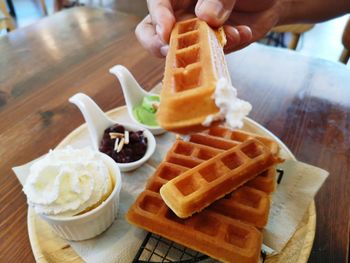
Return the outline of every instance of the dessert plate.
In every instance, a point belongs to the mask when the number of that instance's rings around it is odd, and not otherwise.
[[[66,241],[58,237],[45,222],[38,217],[31,208],[28,208],[28,218],[27,218],[29,237],[34,256],[37,262],[84,262],[74,250],[70,246]],[[308,259],[312,246],[315,234],[316,218],[315,204],[312,202],[303,220],[300,224],[298,229],[293,236],[287,245],[279,255],[267,258],[264,263],[296,263],[294,262],[306,263]],[[67,136],[56,148],[61,148],[69,144],[80,147],[90,144],[87,125],[83,124]],[[274,139],[280,144],[282,157],[288,159],[296,159],[288,148],[275,136],[263,127],[250,119],[245,120],[244,130],[260,134]],[[126,106],[115,109],[107,113],[111,119],[124,122],[130,120],[128,114]],[[161,159],[154,158],[147,163],[155,167]]]

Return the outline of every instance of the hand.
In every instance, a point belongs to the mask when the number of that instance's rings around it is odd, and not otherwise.
[[[163,57],[167,54],[169,40],[172,28],[177,20],[183,19],[184,14],[192,14],[205,21],[211,26],[216,27],[224,25],[224,28],[228,41],[225,47],[225,52],[231,52],[246,46],[264,36],[271,28],[277,24],[279,16],[279,4],[283,0],[197,0],[184,0],[180,1],[162,0],[148,0],[148,8],[150,14],[143,19],[136,29],[136,35],[141,44],[153,54],[159,57]]]

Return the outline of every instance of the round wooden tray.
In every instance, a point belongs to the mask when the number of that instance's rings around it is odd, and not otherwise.
[[[49,225],[37,216],[31,208],[28,208],[28,229],[30,241],[34,256],[37,262],[85,262],[76,253],[65,240],[58,237],[49,226]],[[287,245],[279,255],[270,257],[264,261],[267,263],[294,263],[298,262],[302,263],[307,262],[312,246],[315,234],[316,215],[315,205],[313,201],[294,235]],[[257,123],[247,118],[244,126],[244,130],[270,137],[277,141],[281,147],[281,157],[288,159],[296,159],[288,148],[275,136]],[[61,148],[67,145],[82,146],[86,145],[89,140],[87,126],[83,124],[68,135],[56,148]],[[125,105],[115,109],[107,113],[111,119],[123,122],[130,121]]]

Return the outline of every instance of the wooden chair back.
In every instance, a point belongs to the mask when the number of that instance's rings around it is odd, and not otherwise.
[[[289,32],[292,34],[292,38],[289,44],[288,43],[288,48],[291,49],[295,50],[297,47],[300,38],[303,33],[308,31],[312,29],[314,26],[314,24],[293,24],[291,25],[286,25],[275,27],[272,30],[272,32],[283,33]]]
[[[350,17],[346,25],[342,36],[342,41],[344,48],[340,58],[340,61],[345,64],[349,61],[350,53]]]
[[[0,29],[5,29],[9,32],[15,29],[15,26],[13,22],[12,18],[9,14],[7,10],[6,4],[5,4],[4,0],[0,0]]]

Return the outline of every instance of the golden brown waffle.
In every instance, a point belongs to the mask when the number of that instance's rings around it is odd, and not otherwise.
[[[177,140],[172,147],[168,152],[165,158],[165,161],[175,164],[177,164],[187,168],[192,168],[200,164],[204,161],[209,159],[224,151],[223,149],[213,147],[216,139],[220,140],[216,142],[218,146],[226,148],[225,144],[231,145],[232,141],[227,139],[221,139],[217,137],[203,134],[195,134],[191,137],[189,142],[181,140]],[[246,185],[253,187],[264,192],[269,193],[273,192],[275,188],[275,167],[271,167],[254,178],[246,183]],[[209,146],[192,142],[192,138],[198,139],[203,139],[205,136],[209,139],[205,142],[213,145]],[[234,145],[238,145],[238,143],[234,143]]]
[[[256,139],[248,139],[248,140],[205,161],[166,183],[160,190],[160,194],[165,202],[174,212],[178,216],[182,218],[188,217],[195,213],[200,211],[215,201],[236,189],[243,184],[257,176],[261,172],[273,165],[279,160],[274,157],[267,147]]]
[[[137,200],[138,204],[133,206],[131,211],[127,215],[127,219],[131,222],[145,229],[170,239],[185,246],[204,253],[221,261],[228,262],[253,263],[258,262],[259,258],[262,241],[262,236],[260,231],[252,226],[222,215],[214,211],[206,210],[186,220],[180,219],[165,205],[160,196],[156,193],[146,190],[141,194]]]
[[[258,262],[262,241],[262,233],[254,226],[241,221],[242,217],[236,218],[241,215],[232,213],[225,215],[215,207],[216,203],[211,206],[207,209],[187,219],[178,218],[167,206],[162,199],[159,193],[160,187],[169,180],[178,176],[189,168],[167,162],[163,162],[157,169],[154,175],[149,181],[144,192],[142,192],[130,209],[127,214],[127,220],[131,223],[193,249],[199,251],[219,260],[227,262],[236,262],[249,263]],[[261,210],[261,205],[254,204],[250,209],[248,208],[251,204],[244,199],[239,199],[240,195],[227,196],[225,206],[230,208],[235,207],[240,212],[244,211],[246,218],[249,214],[251,218],[257,217],[257,211]],[[262,199],[268,202],[269,199],[260,191]]]
[[[254,187],[245,185],[239,188],[235,191],[227,195],[222,199],[218,200],[212,204],[209,208],[217,211],[232,218],[240,220],[251,224],[259,228],[262,228],[267,224],[270,200],[268,194],[269,193]],[[171,163],[165,162],[159,166],[157,171],[147,185],[145,188],[158,193],[162,185],[172,179],[189,170],[189,168]],[[274,182],[265,183],[262,184],[265,188],[270,189],[274,184]],[[270,173],[274,172],[274,169],[269,169]],[[257,177],[264,176],[262,175],[258,175]]]
[[[230,78],[226,64],[223,51],[223,47],[226,42],[225,36],[222,28],[215,31],[208,26],[204,21],[195,18],[176,23],[171,35],[168,54],[166,58],[166,63],[161,94],[160,106],[157,112],[157,118],[160,126],[167,130],[185,134],[196,131],[202,130],[207,128],[201,125],[208,115],[220,113],[212,97],[218,80],[224,76],[230,83]]]
[[[266,224],[269,210],[269,197],[268,193],[272,192],[275,186],[275,171],[273,167],[260,174],[255,178],[223,199],[217,201],[203,211],[187,219],[180,219],[169,209],[161,198],[159,192],[162,185],[193,167],[218,154],[232,144],[231,137],[223,138],[218,135],[201,134],[198,138],[205,136],[210,139],[210,146],[202,144],[177,140],[168,152],[164,162],[159,165],[156,171],[146,185],[146,189],[137,199],[127,213],[127,220],[131,223],[198,251],[225,262],[258,262],[262,240],[260,229]],[[224,235],[221,229],[229,225],[231,230]],[[214,222],[209,218],[207,222],[208,212],[211,218],[215,218]],[[240,131],[235,132],[242,135],[247,133]],[[235,145],[240,142],[234,141]],[[255,137],[254,133],[249,135]],[[268,143],[265,145],[273,145]]]
[[[190,141],[205,145],[206,145],[221,149],[226,150],[230,148],[251,138],[257,139],[265,145],[265,146],[269,148],[273,155],[277,155],[279,152],[279,148],[278,144],[273,140],[266,137],[251,133],[240,130],[231,130],[222,126],[214,126],[204,132],[204,134],[201,133],[197,134],[191,134]]]

